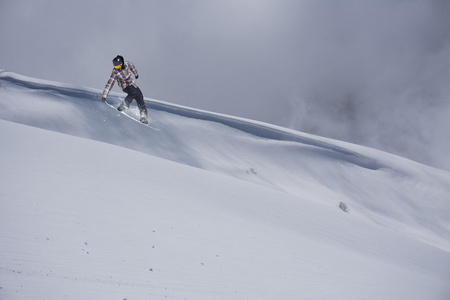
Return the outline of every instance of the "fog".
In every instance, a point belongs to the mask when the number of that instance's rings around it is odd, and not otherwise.
[[[3,0],[0,4],[0,68],[29,76],[103,89],[112,68],[111,60],[119,53],[135,64],[141,76],[137,81],[145,96],[202,109],[259,120],[315,134],[369,146],[400,155],[437,167],[450,170],[450,141],[446,138],[449,126],[450,32],[450,1],[439,0],[213,0],[84,1]]]

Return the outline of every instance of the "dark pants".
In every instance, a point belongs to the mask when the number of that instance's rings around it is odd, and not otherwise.
[[[147,111],[143,95],[141,91],[138,87],[131,86],[127,86],[123,91],[128,94],[124,100],[124,103],[128,108],[134,98],[135,99],[139,108],[141,113],[144,112],[147,116]]]

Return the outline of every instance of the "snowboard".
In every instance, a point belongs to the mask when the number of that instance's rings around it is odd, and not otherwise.
[[[105,101],[104,103],[108,105],[108,106],[116,111],[121,114],[142,125],[150,128],[154,130],[160,130],[157,128],[152,126],[147,123],[143,123],[139,120],[126,113],[126,111],[121,111],[117,110],[117,108]]]

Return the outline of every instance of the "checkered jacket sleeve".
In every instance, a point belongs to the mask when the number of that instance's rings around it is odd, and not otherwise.
[[[132,71],[135,77],[135,78],[139,77],[139,75],[136,68],[134,64],[130,62],[126,62],[126,64],[128,64],[129,69]]]
[[[116,76],[114,70],[113,70],[109,79],[107,83],[103,92],[103,98],[106,98],[109,93],[109,92],[113,87],[115,82]]]

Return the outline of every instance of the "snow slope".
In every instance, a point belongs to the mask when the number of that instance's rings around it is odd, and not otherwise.
[[[310,135],[258,122],[173,105],[160,101],[146,99],[149,108],[150,124],[160,129],[156,131],[132,121],[102,103],[99,90],[34,79],[3,71],[0,75],[0,177],[0,299],[359,299],[450,299],[450,174],[403,158],[360,146]],[[107,100],[116,106],[123,97],[122,93],[112,93]],[[348,214],[338,208],[339,202],[345,202],[350,210]],[[134,106],[128,113],[138,115]]]

